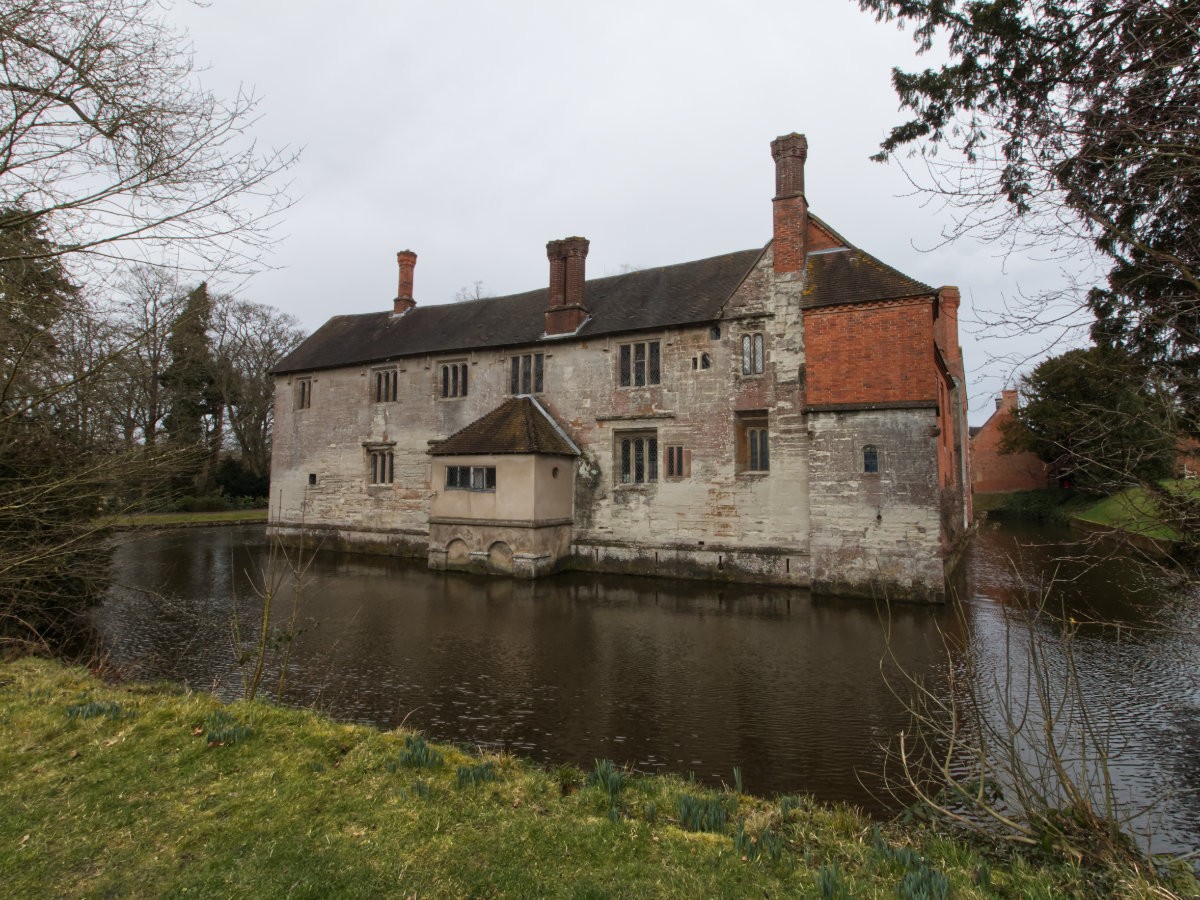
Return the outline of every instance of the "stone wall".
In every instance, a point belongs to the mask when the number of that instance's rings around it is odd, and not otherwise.
[[[546,341],[532,347],[400,360],[396,402],[372,403],[372,365],[297,374],[278,378],[270,520],[275,529],[332,529],[378,543],[371,534],[393,532],[411,536],[403,552],[425,555],[433,493],[430,442],[443,439],[499,405],[508,395],[511,354],[544,353],[544,391],[537,398],[583,450],[574,484],[576,559],[620,566],[631,549],[685,558],[697,573],[729,578],[743,567],[747,577],[808,583],[807,435],[797,386],[803,355],[799,311],[790,294],[772,294],[769,253],[738,291],[736,308],[714,333],[709,325],[581,341]],[[636,388],[619,386],[619,345],[634,339],[661,342],[661,384]],[[658,481],[623,485],[618,476],[617,440],[633,432],[657,437]],[[736,458],[738,411],[765,411],[770,435],[770,473],[745,471]],[[467,360],[469,391],[465,398],[441,399],[440,364],[451,360]],[[741,336],[753,332],[764,333],[766,364],[761,375],[741,375]],[[381,448],[393,451],[396,481],[390,485],[369,485],[368,450]],[[691,467],[685,478],[667,477],[666,447],[684,447]],[[311,407],[296,409],[296,381],[312,377]]]
[[[810,413],[811,453],[810,469],[812,580],[814,590],[822,592],[862,594],[864,586],[881,599],[939,600],[944,592],[943,550],[940,537],[940,504],[935,439],[937,412],[935,408],[843,412]],[[878,473],[864,472],[864,451],[868,446],[877,449]]]

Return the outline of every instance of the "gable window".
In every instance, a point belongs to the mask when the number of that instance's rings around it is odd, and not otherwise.
[[[879,470],[879,463],[878,448],[872,445],[868,445],[863,447],[863,472],[866,474],[878,474]]]
[[[301,378],[296,380],[295,395],[295,409],[307,409],[311,407],[312,397],[312,378]]]
[[[619,345],[619,365],[620,385],[624,387],[637,387],[660,384],[660,358],[660,342],[653,341]]]
[[[371,484],[392,484],[394,480],[394,453],[390,450],[373,450],[369,452],[370,470]]]
[[[464,361],[442,363],[440,370],[441,386],[441,398],[455,398],[468,396],[468,364]]]
[[[769,472],[770,463],[768,417],[765,412],[738,414],[737,422],[736,449],[738,471],[745,472]]]
[[[690,451],[686,451],[684,446],[666,446],[664,458],[666,479],[681,479],[690,476]]]
[[[388,402],[396,402],[398,390],[398,371],[394,368],[378,369],[373,372],[372,391],[373,402],[377,403]]]
[[[496,488],[496,470],[494,466],[447,466],[445,484],[446,490],[465,490],[479,492],[494,492]]]
[[[517,395],[539,393],[543,392],[544,360],[544,353],[533,353],[512,356],[510,366],[510,394]]]
[[[655,431],[632,433],[617,433],[615,451],[617,460],[616,465],[619,483],[624,484],[654,483],[658,481],[657,435]]]
[[[742,338],[742,375],[749,375],[763,374],[764,369],[764,347],[763,334],[759,332],[744,334]]]

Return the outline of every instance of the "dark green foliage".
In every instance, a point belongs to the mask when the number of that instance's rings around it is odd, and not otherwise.
[[[898,893],[902,900],[945,900],[949,895],[949,882],[945,875],[927,866],[907,870],[898,888]]]
[[[749,862],[763,859],[778,862],[782,857],[784,846],[782,836],[771,828],[765,828],[755,837],[746,832],[744,823],[739,823],[734,836],[734,842],[735,848],[740,857]]]
[[[993,200],[1005,202],[1016,216],[998,228],[1011,234],[1032,227],[1049,241],[1074,227],[1108,260],[1107,283],[1081,298],[1094,314],[1093,338],[1098,345],[1126,351],[1176,392],[1193,433],[1200,425],[1200,156],[1195,152],[1200,131],[1200,6],[1192,0],[1094,2],[1090,0],[978,0],[860,0],[860,7],[913,26],[919,47],[929,50],[938,36],[949,49],[949,63],[917,73],[893,72],[893,84],[902,104],[914,117],[890,131],[880,158],[914,145],[930,151],[947,146],[965,153],[964,178],[947,177],[937,188],[948,190],[982,218],[995,222]]]
[[[83,701],[68,706],[66,712],[68,718],[83,720],[103,716],[110,719],[118,718],[122,711],[120,704],[112,701]]]
[[[611,799],[615,800],[624,786],[626,781],[625,773],[608,759],[598,760],[595,763],[594,769],[588,780],[589,786],[600,786]]]
[[[445,763],[442,754],[429,745],[421,735],[407,735],[404,739],[403,746],[398,756],[397,762],[401,766],[409,768],[439,768]]]
[[[818,872],[817,881],[818,889],[823,900],[844,900],[849,897],[842,875],[836,862],[822,865]]]
[[[219,364],[213,352],[210,331],[213,314],[213,302],[204,282],[188,294],[181,313],[173,324],[167,344],[170,361],[162,377],[169,410],[163,423],[173,448],[190,454],[191,465],[181,467],[173,481],[173,488],[178,492],[206,494],[211,492],[213,475],[224,430],[225,407],[218,381]]]
[[[1100,348],[1071,351],[1044,361],[1021,381],[1022,404],[1013,418],[1003,423],[1004,450],[1029,450],[1051,465],[1059,478],[1068,478],[1076,486],[1111,490],[1135,481],[1152,482],[1172,475],[1176,456],[1177,436],[1173,417],[1174,399],[1150,388],[1146,371],[1127,354]]]
[[[728,815],[722,797],[699,797],[688,794],[681,794],[677,801],[678,819],[680,826],[690,831],[719,833],[724,831]]]
[[[249,725],[240,723],[229,713],[223,709],[218,709],[207,716],[203,727],[209,747],[227,746],[244,741],[252,735],[252,729]]]
[[[499,778],[494,762],[488,761],[478,764],[458,767],[456,771],[456,786],[460,788],[474,786],[495,781]]]
[[[0,635],[23,639],[61,641],[74,631],[80,611],[96,602],[107,585],[108,555],[99,538],[91,534],[90,521],[103,505],[111,472],[103,447],[96,447],[65,410],[72,378],[63,372],[66,337],[72,322],[81,315],[79,294],[44,235],[43,224],[16,207],[0,210]]]
[[[240,458],[226,457],[219,462],[214,475],[214,481],[221,494],[227,497],[242,497],[267,498],[269,489],[269,478],[266,474],[260,475],[253,474]]]

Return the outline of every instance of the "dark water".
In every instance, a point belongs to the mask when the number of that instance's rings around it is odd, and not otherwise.
[[[323,708],[340,718],[391,727],[404,723],[437,738],[499,747],[545,762],[591,766],[596,758],[731,783],[733,767],[739,766],[747,789],[759,793],[803,792],[884,813],[891,804],[881,793],[882,749],[909,721],[880,672],[888,651],[906,671],[934,679],[968,653],[981,684],[1005,673],[1006,610],[1028,603],[1020,584],[1056,567],[1057,534],[990,529],[977,535],[966,563],[961,605],[880,609],[868,602],[813,598],[803,591],[571,574],[532,583],[428,572],[422,565],[365,556],[319,552],[310,562],[297,593],[290,574],[280,582],[273,606],[280,623],[296,608],[300,633],[288,669],[284,701]],[[1155,812],[1156,849],[1189,849],[1200,844],[1200,599],[1163,578],[1143,580],[1127,565],[1112,563],[1081,571],[1077,564],[1063,564],[1053,599],[1081,621],[1102,620],[1122,627],[1082,625],[1075,641],[1075,662],[1085,689],[1104,699],[1110,726],[1121,736],[1116,771],[1121,791],[1134,801],[1169,793]],[[115,552],[118,589],[95,617],[112,662],[139,677],[175,679],[234,698],[243,689],[229,634],[235,593],[248,631],[256,626],[263,569],[271,562],[262,526],[178,530],[122,538]],[[967,648],[948,661],[943,636]],[[269,667],[262,692],[274,695],[277,670]]]

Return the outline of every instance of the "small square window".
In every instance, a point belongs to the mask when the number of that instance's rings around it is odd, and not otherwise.
[[[878,474],[879,470],[879,456],[877,447],[872,445],[868,445],[863,447],[863,472],[866,474]]]

